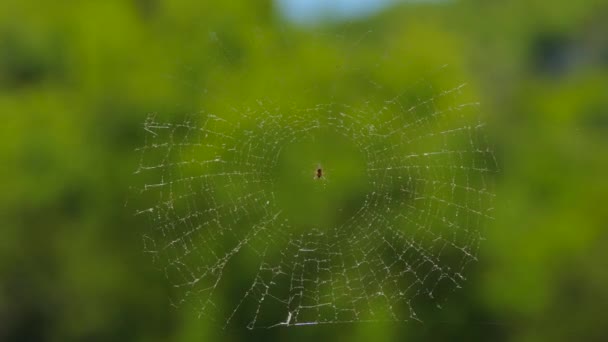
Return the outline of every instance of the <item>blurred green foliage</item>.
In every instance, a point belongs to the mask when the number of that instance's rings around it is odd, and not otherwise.
[[[564,340],[608,340],[604,314],[608,308],[608,210],[604,209],[608,186],[605,176],[608,165],[608,3],[604,1],[459,1],[436,4],[401,4],[377,16],[358,21],[295,27],[282,20],[269,0],[222,2],[132,0],[29,2],[6,0],[0,3],[0,125],[3,191],[0,195],[2,236],[0,244],[0,340],[48,340],[162,340],[277,339],[508,340],[531,341]],[[425,324],[363,324],[250,331],[237,329],[221,332],[191,311],[169,308],[170,285],[144,254],[140,236],[146,228],[128,205],[131,176],[139,161],[134,149],[143,143],[142,123],[149,112],[169,120],[204,111],[229,115],[234,107],[255,106],[259,100],[306,108],[330,102],[355,104],[397,95],[433,73],[442,87],[469,82],[470,97],[481,100],[483,115],[502,170],[496,180],[495,220],[488,225],[479,263],[472,268],[467,285]],[[412,100],[427,95],[422,88],[411,87]],[[444,63],[451,67],[437,72]]]

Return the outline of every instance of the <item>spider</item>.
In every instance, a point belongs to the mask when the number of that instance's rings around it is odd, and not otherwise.
[[[323,172],[322,166],[318,165],[314,175],[313,179],[322,179],[324,177]]]

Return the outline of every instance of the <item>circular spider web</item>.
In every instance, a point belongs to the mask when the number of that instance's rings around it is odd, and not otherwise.
[[[152,255],[178,293],[174,304],[193,303],[202,315],[223,326],[233,323],[253,328],[337,323],[341,322],[422,320],[419,311],[431,306],[441,306],[447,296],[465,281],[464,268],[476,259],[484,221],[491,216],[493,196],[487,182],[496,165],[492,151],[487,146],[481,122],[477,119],[478,103],[459,101],[464,84],[411,101],[400,96],[378,104],[349,105],[332,103],[304,109],[288,108],[261,102],[254,108],[235,109],[223,116],[205,112],[178,122],[166,122],[151,114],[143,124],[146,135],[137,172],[142,207],[136,214],[148,216],[151,223],[144,237],[145,251]]]

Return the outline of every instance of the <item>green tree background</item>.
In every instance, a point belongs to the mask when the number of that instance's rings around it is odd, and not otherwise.
[[[2,189],[0,193],[0,339],[9,341],[120,340],[162,341],[217,340],[330,340],[503,340],[507,341],[608,340],[604,315],[608,307],[608,213],[606,209],[608,154],[608,3],[604,1],[488,1],[466,0],[434,4],[401,4],[368,18],[298,27],[283,20],[270,0],[222,2],[132,0],[28,2],[7,0],[0,3],[0,150]],[[139,159],[134,149],[143,143],[142,123],[149,112],[170,120],[205,111],[230,115],[230,108],[254,105],[259,100],[306,108],[327,102],[358,103],[370,98],[386,98],[436,74],[438,87],[467,82],[472,96],[478,99],[501,170],[496,176],[495,220],[488,223],[479,263],[471,268],[467,284],[424,324],[354,324],[250,331],[236,328],[221,332],[188,308],[172,309],[169,305],[171,286],[143,252],[141,237],[147,224],[135,217],[127,202]],[[425,95],[415,86],[411,96]]]

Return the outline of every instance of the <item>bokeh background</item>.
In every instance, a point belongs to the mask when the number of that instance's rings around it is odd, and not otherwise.
[[[474,0],[395,2],[336,1],[332,6],[316,1],[229,1],[221,2],[141,0],[67,1],[40,2],[5,0],[0,3],[0,180],[0,341],[118,341],[311,340],[383,340],[608,341],[605,313],[608,309],[608,180],[608,1]],[[222,112],[262,100],[309,107],[330,101],[355,102],[370,96],[390,96],[440,72],[447,85],[466,81],[480,102],[489,141],[494,147],[501,171],[494,178],[496,186],[495,220],[488,223],[479,262],[471,268],[466,286],[424,324],[361,324],[246,331],[244,327],[221,332],[187,308],[172,309],[169,302],[171,285],[143,251],[141,236],[147,223],[136,218],[129,203],[132,174],[140,162],[134,150],[143,143],[142,123],[150,112],[169,119],[206,111]]]

